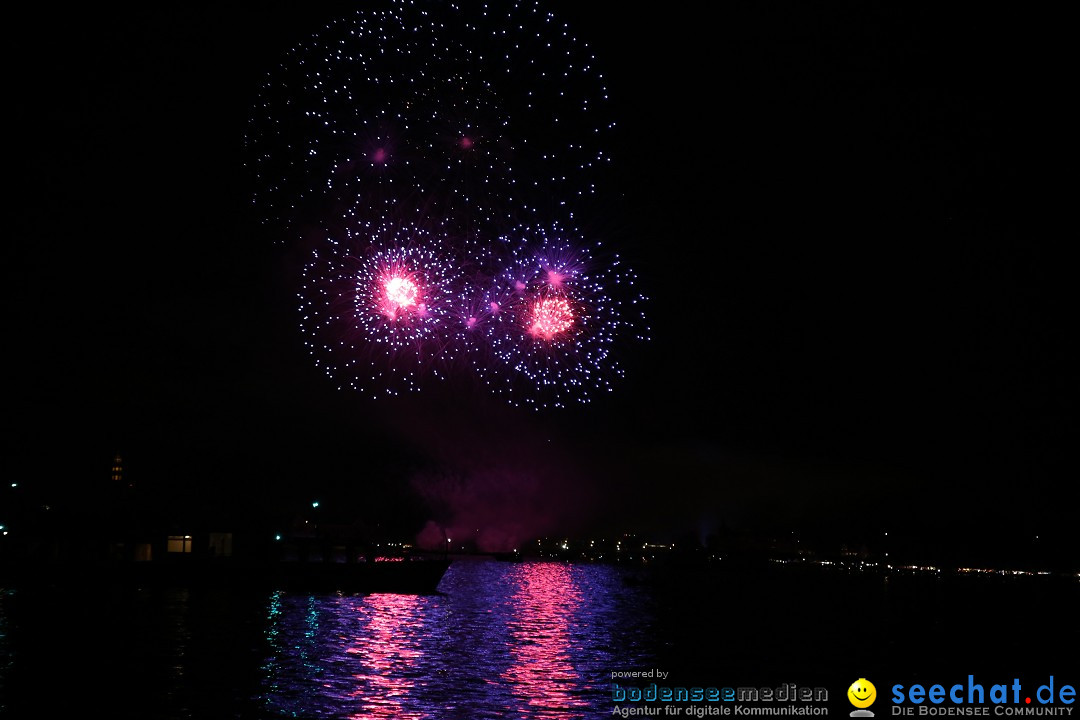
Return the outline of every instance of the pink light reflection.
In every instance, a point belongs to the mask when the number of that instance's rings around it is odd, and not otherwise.
[[[402,702],[411,692],[414,683],[408,677],[423,653],[414,645],[413,631],[420,626],[422,618],[419,598],[414,595],[392,594],[372,594],[366,596],[358,609],[368,617],[367,637],[358,638],[345,652],[361,659],[364,669],[353,676],[361,683],[361,688],[349,694],[363,701],[364,707],[362,711],[350,716],[352,720],[375,718],[419,719],[424,717],[423,713],[407,710]]]
[[[513,575],[517,588],[512,598],[512,605],[516,610],[510,628],[514,641],[510,646],[514,662],[503,674],[503,678],[511,683],[513,693],[539,713],[552,712],[537,717],[583,717],[580,712],[565,712],[574,708],[583,708],[588,704],[571,691],[580,684],[580,677],[571,662],[571,626],[575,612],[581,603],[581,594],[574,581],[571,567],[554,563],[532,563],[521,566]]]

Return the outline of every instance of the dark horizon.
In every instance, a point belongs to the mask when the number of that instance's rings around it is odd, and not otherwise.
[[[724,526],[753,530],[903,527],[960,547],[966,534],[1001,539],[1046,535],[1067,542],[1074,512],[1061,498],[1077,474],[1076,361],[1068,335],[1075,323],[1060,228],[1052,231],[1063,193],[1055,45],[1026,37],[1006,11],[780,7],[733,10],[711,21],[670,12],[642,16],[557,2],[552,9],[596,54],[612,96],[614,170],[584,224],[618,247],[647,293],[652,341],[624,349],[627,376],[612,393],[587,406],[538,411],[514,408],[447,383],[406,397],[373,399],[336,388],[307,357],[297,323],[298,250],[255,223],[241,141],[259,82],[286,50],[346,10],[273,8],[258,14],[184,7],[31,16],[13,43],[22,64],[14,83],[16,212],[4,263],[11,338],[5,477],[44,495],[76,501],[88,485],[107,481],[112,454],[121,452],[136,483],[198,506],[204,496],[241,507],[249,496],[271,505],[324,497],[358,505],[374,498],[437,509],[446,477],[460,478],[467,491],[461,514],[497,525],[516,509],[536,534],[623,525],[674,535]]]

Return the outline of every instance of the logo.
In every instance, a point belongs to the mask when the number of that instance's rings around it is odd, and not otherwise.
[[[1075,702],[1076,688],[1063,683],[1050,674],[1048,684],[1040,685],[1034,693],[1022,687],[1020,679],[1013,677],[1011,684],[1002,683],[986,686],[969,673],[966,683],[924,685],[919,683],[908,686],[900,684],[892,685],[892,716],[958,716],[979,715],[983,716],[1060,715],[1072,715],[1072,707],[1060,707],[1056,704],[1068,706]]]
[[[850,717],[874,717],[874,713],[866,709],[873,704],[876,698],[876,689],[874,685],[864,678],[859,678],[848,688],[847,695],[848,699],[856,709],[850,713]]]

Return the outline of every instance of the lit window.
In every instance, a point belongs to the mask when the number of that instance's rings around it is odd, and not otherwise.
[[[190,553],[192,549],[192,536],[188,535],[169,535],[167,545],[167,552],[172,553]]]

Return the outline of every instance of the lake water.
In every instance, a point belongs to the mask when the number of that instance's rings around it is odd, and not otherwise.
[[[699,568],[660,571],[604,565],[467,559],[454,562],[435,595],[262,593],[233,590],[86,588],[81,591],[6,590],[0,593],[0,715],[31,718],[104,712],[107,717],[172,718],[592,718],[612,715],[612,673],[662,669],[672,685],[797,685],[827,687],[837,715],[847,686],[859,676],[899,682],[946,681],[981,672],[989,682],[1075,674],[1077,582],[1038,578],[1018,580],[865,576],[804,570],[719,571]]]

